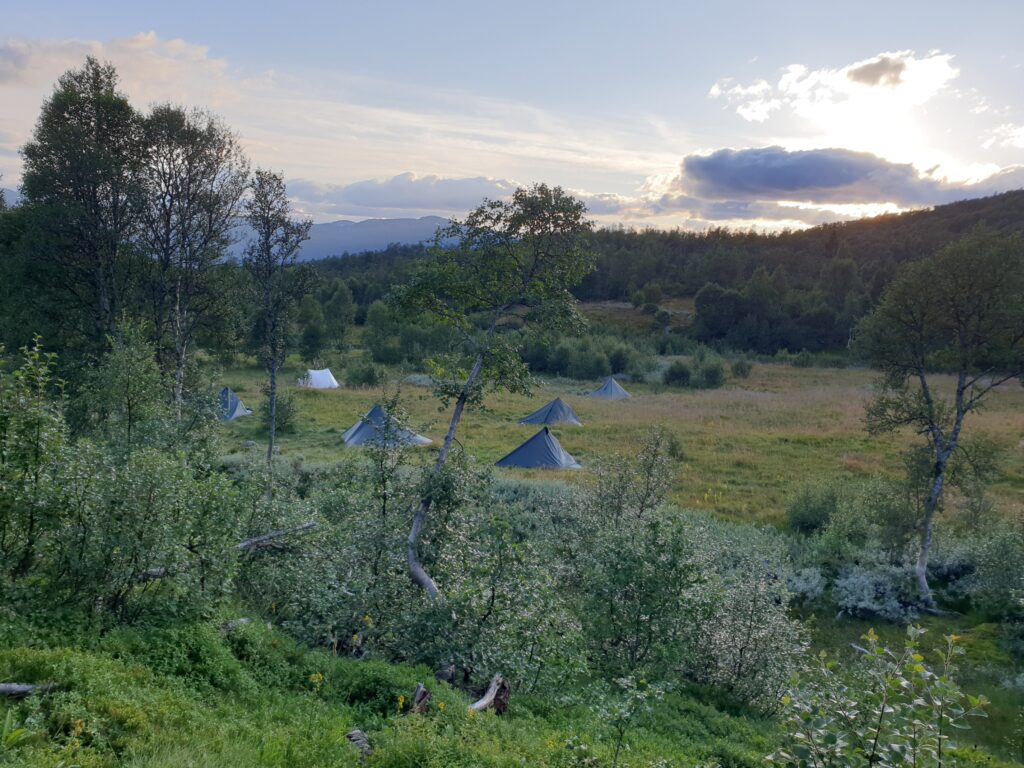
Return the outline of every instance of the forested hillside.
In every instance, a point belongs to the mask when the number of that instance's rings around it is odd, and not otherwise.
[[[638,306],[653,305],[652,316],[663,299],[698,297],[695,337],[702,341],[767,354],[783,349],[793,352],[845,349],[855,323],[872,307],[901,264],[934,254],[941,247],[980,224],[1002,233],[1024,232],[1024,190],[981,199],[963,201],[930,209],[815,227],[804,231],[769,234],[718,229],[700,233],[658,230],[600,229],[592,237],[597,257],[596,268],[573,292],[582,301],[628,301]],[[427,253],[423,246],[392,246],[381,252],[325,259],[315,265],[322,275],[345,278],[364,313],[372,302],[383,297],[394,282],[402,280],[409,264]]]

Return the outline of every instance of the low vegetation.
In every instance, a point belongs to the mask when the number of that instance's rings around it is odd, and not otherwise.
[[[309,224],[292,218],[283,177],[249,168],[231,132],[208,114],[164,105],[139,114],[118,90],[115,70],[92,60],[61,78],[27,148],[23,204],[0,212],[0,274],[9,301],[0,304],[0,393],[0,763],[18,766],[210,765],[551,766],[999,766],[1024,757],[1024,535],[1019,417],[1023,404],[1022,240],[983,226],[925,253],[882,259],[840,258],[841,239],[872,243],[873,227],[852,225],[784,235],[593,232],[579,200],[540,183],[453,220],[432,246],[304,268],[295,259]],[[553,428],[581,471],[497,473],[492,463],[528,434],[516,421],[536,408],[538,394],[565,396],[585,426]],[[376,439],[345,449],[341,436],[377,400],[385,410]],[[252,417],[221,423],[216,394],[225,382],[253,407]],[[346,386],[323,391],[292,386],[306,368],[330,365]],[[252,231],[242,267],[225,257],[236,216],[245,215]],[[582,396],[614,373],[632,396],[610,402]],[[185,200],[160,191],[168,176],[196,193]],[[409,430],[439,438],[435,449],[408,445]],[[182,151],[195,152],[196,168],[169,164]],[[28,296],[38,282],[38,306],[28,307],[9,286]]]

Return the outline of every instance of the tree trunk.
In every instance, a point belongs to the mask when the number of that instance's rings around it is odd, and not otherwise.
[[[187,350],[187,341],[185,337],[185,319],[182,314],[181,299],[181,279],[179,275],[176,285],[174,319],[175,365],[174,389],[173,396],[177,421],[181,420],[182,413],[183,395]]]
[[[947,459],[941,457],[936,462],[934,470],[932,487],[926,500],[924,510],[924,516],[921,524],[919,552],[915,567],[915,574],[920,598],[927,607],[933,607],[935,603],[927,578],[927,570],[933,536],[934,519],[939,503],[944,485],[944,477]]]
[[[277,387],[277,367],[272,363],[269,367],[269,421],[268,430],[269,434],[268,441],[267,458],[268,464],[272,464],[276,432],[276,409]]]
[[[25,698],[34,694],[44,694],[58,687],[55,683],[34,684],[24,683],[0,683],[0,696],[17,699]]]
[[[431,599],[435,599],[439,593],[436,584],[423,567],[418,558],[417,543],[431,503],[430,497],[425,497],[419,502],[414,513],[411,529],[407,542],[407,561],[411,579],[425,590]],[[482,368],[483,357],[481,353],[477,357],[456,403],[445,438],[432,471],[432,475],[437,475],[443,467],[448,456],[469,395]]]
[[[187,360],[187,348],[185,340],[181,340],[176,344],[175,367],[174,392],[173,395],[175,405],[177,421],[181,421],[182,414],[184,383],[185,379]]]

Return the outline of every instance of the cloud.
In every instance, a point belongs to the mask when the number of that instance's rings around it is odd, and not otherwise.
[[[765,122],[772,112],[781,108],[783,102],[778,98],[772,97],[773,87],[766,80],[760,80],[749,86],[731,85],[731,78],[714,83],[708,94],[713,98],[725,98],[729,101],[738,103],[737,113],[746,120],[753,122]]]
[[[480,204],[484,198],[501,199],[510,196],[519,185],[509,180],[483,177],[449,178],[433,175],[418,176],[410,171],[387,179],[364,180],[344,185],[324,184],[301,180],[289,183],[289,193],[304,212],[317,217],[379,217],[436,215],[459,216]]]
[[[219,114],[240,133],[243,145],[256,164],[287,170],[287,176],[327,184],[396,176],[413,167],[425,177],[551,179],[580,186],[602,176],[643,178],[653,168],[672,167],[674,154],[666,138],[653,142],[632,123],[610,121],[580,125],[528,103],[449,88],[424,88],[404,82],[355,75],[347,72],[304,72],[293,70],[244,71],[211,54],[205,46],[145,33],[106,41],[68,40],[0,40],[0,152],[14,153],[29,137],[40,107],[63,71],[80,66],[87,54],[113,63],[122,77],[123,89],[138,108],[161,100],[206,107]],[[0,158],[0,173],[16,182],[19,166]]]
[[[902,81],[902,76],[907,67],[906,57],[898,55],[881,55],[872,60],[857,64],[846,69],[846,76],[852,81],[870,86],[886,85],[892,87],[899,85]]]
[[[944,133],[936,130],[936,111],[965,116],[970,110],[955,102],[963,95],[952,86],[959,73],[951,54],[935,51],[922,55],[907,50],[886,52],[839,67],[812,68],[800,63],[784,67],[774,82],[762,79],[747,85],[721,79],[708,95],[722,100],[745,121],[772,125],[776,133],[770,140],[791,149],[810,149],[825,146],[868,152],[894,162],[914,164],[920,170],[938,166],[937,174],[964,181],[964,166],[959,160],[968,137],[946,138]]]
[[[778,146],[744,149],[723,149],[707,154],[690,155],[682,160],[680,173],[668,185],[674,192],[705,200],[802,202],[821,205],[877,204],[888,203],[904,208],[927,206],[1015,189],[1024,185],[1024,166],[1009,166],[973,183],[955,183],[923,174],[910,164],[891,163],[872,154],[836,148],[790,151]]]
[[[762,229],[797,228],[941,204],[1024,187],[1024,166],[1008,166],[972,183],[956,183],[924,174],[908,164],[891,163],[872,154],[835,148],[791,151],[778,146],[723,150],[685,156],[676,175],[648,182],[642,196],[621,202],[617,213],[633,220],[658,220],[672,214],[684,215],[691,226],[705,226],[720,223],[735,227],[756,226]]]
[[[705,155],[690,155],[683,160],[678,182],[683,191],[701,198],[720,200],[784,200],[834,203],[862,203],[886,201],[908,206],[930,204],[939,196],[940,185],[933,180],[922,177],[911,165],[890,163],[872,154],[841,149],[789,151],[777,146],[740,150],[724,149]]]
[[[994,146],[1024,149],[1024,125],[1002,124],[993,129],[990,137],[982,146],[987,149]]]

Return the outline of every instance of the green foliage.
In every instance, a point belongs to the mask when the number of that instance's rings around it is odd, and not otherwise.
[[[956,762],[954,734],[969,728],[969,718],[984,716],[985,699],[964,694],[954,680],[955,659],[964,652],[953,635],[946,637],[945,647],[937,650],[934,666],[927,663],[917,644],[923,629],[908,627],[904,650],[895,652],[882,645],[872,630],[864,636],[865,646],[852,667],[844,668],[822,656],[816,669],[804,676],[785,699],[784,718],[788,733],[787,743],[770,757],[775,763],[791,766],[892,766],[909,765],[940,766]]]
[[[293,393],[289,391],[278,391],[276,398],[276,432],[287,433],[294,432],[298,424],[299,410],[298,403]],[[258,411],[261,423],[266,429],[270,427],[270,384],[265,382],[259,387],[263,397],[260,402]]]
[[[137,230],[144,197],[141,171],[145,157],[139,116],[118,88],[118,75],[112,66],[88,57],[82,67],[62,74],[50,98],[44,104],[32,138],[22,149],[25,163],[22,188],[32,226],[26,231],[33,253],[47,253],[47,260],[32,259],[46,276],[32,282],[32,291],[48,311],[56,311],[66,320],[61,344],[97,352],[130,302],[136,253],[130,244]],[[48,329],[52,322],[40,317]]]
[[[731,363],[730,370],[732,375],[737,378],[748,378],[753,368],[752,363],[745,358],[738,358]]]
[[[666,433],[651,434],[635,466],[601,472],[601,481],[574,505],[580,540],[573,561],[582,601],[580,620],[598,671],[612,676],[642,672],[659,680],[682,674],[685,679],[717,689],[738,700],[772,706],[805,642],[800,627],[786,616],[788,567],[780,543],[759,532],[664,508],[662,504],[671,462],[667,455],[669,441]]]
[[[677,360],[672,362],[664,372],[662,378],[663,383],[667,386],[687,387],[690,385],[692,376],[690,367],[683,361]]]
[[[611,694],[604,691],[592,691],[588,693],[589,705],[599,720],[607,725],[614,748],[611,763],[613,768],[619,765],[619,760],[628,733],[634,726],[637,719],[650,714],[656,703],[664,698],[665,691],[661,686],[649,684],[646,680],[630,676],[615,679],[614,684],[618,690]]]
[[[842,484],[833,480],[802,486],[786,507],[786,521],[790,528],[800,533],[809,535],[824,529],[829,523],[843,496],[849,489]]]
[[[6,575],[24,577],[34,568],[45,540],[60,523],[49,502],[55,478],[55,460],[67,439],[67,431],[63,416],[63,399],[52,378],[55,356],[42,351],[38,338],[33,347],[22,349],[23,364],[10,375],[0,368],[0,554]]]
[[[632,348],[623,344],[622,337],[593,328],[581,338],[565,338],[537,339],[524,345],[521,352],[522,359],[533,373],[546,373],[576,379],[597,379],[615,373],[625,373],[639,377],[652,367],[651,355],[637,337],[631,338]]]
[[[24,365],[12,375],[0,374],[3,408],[0,412],[0,502],[13,513],[3,515],[0,540],[5,567],[14,579],[12,590],[17,599],[27,599],[16,588],[32,585],[38,593],[67,604],[92,606],[97,614],[132,620],[155,593],[162,610],[185,612],[203,610],[225,598],[235,561],[228,552],[238,539],[241,513],[236,492],[225,477],[207,473],[208,453],[202,441],[204,419],[213,421],[207,411],[197,412],[189,439],[182,440],[177,420],[167,413],[166,400],[144,387],[160,379],[151,351],[136,327],[126,325],[122,341],[113,341],[111,350],[97,368],[81,398],[84,420],[93,434],[73,442],[68,437],[59,391],[51,392],[50,367],[54,362],[37,348],[25,351]]]
[[[811,368],[814,364],[815,357],[810,351],[805,348],[791,357],[791,363],[794,367],[801,368]]]
[[[351,387],[375,387],[380,385],[384,379],[384,373],[370,361],[365,361],[349,367],[346,371],[345,377],[346,384]]]
[[[477,397],[487,388],[498,386],[513,391],[526,391],[529,374],[518,353],[522,343],[535,334],[549,334],[576,328],[581,323],[569,290],[593,268],[593,255],[586,243],[591,226],[584,218],[585,206],[560,189],[540,184],[516,191],[510,201],[485,201],[464,220],[439,231],[429,260],[419,265],[410,283],[395,290],[394,302],[409,311],[427,314],[453,330],[459,339],[459,351],[434,360],[433,369],[441,397]],[[517,339],[510,338],[499,326],[514,315],[521,330]],[[472,368],[478,373],[468,379]]]
[[[702,388],[716,388],[722,386],[725,380],[725,373],[723,363],[719,360],[709,360],[700,366],[697,376],[697,380]]]
[[[116,334],[108,339],[108,349],[98,366],[87,375],[76,409],[83,423],[80,430],[123,448],[127,454],[140,447],[169,443],[173,439],[166,432],[172,421],[172,411],[166,396],[169,387],[155,359],[155,350],[143,326],[127,321],[120,325]]]

